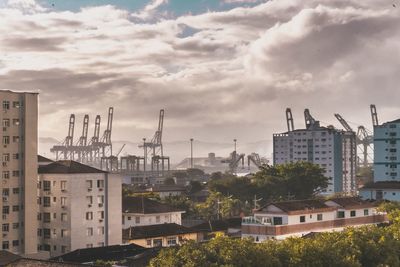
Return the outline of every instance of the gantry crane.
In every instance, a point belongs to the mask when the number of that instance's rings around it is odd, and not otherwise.
[[[286,111],[286,116],[288,132],[290,132],[294,130],[294,122],[291,109],[289,108],[287,108]]]
[[[75,114],[71,114],[70,117],[69,121],[68,134],[61,144],[53,146],[50,150],[50,151],[55,153],[56,159],[57,160],[59,160],[61,155],[63,155],[63,159],[73,159],[74,155],[73,150],[71,150],[71,147],[73,147],[74,132],[75,124]]]
[[[306,129],[310,129],[309,128],[314,126],[318,124],[318,121],[315,120],[310,113],[309,109],[305,109],[304,111],[304,115],[305,121]]]
[[[81,162],[86,162],[86,158],[87,154],[85,150],[86,150],[87,144],[87,139],[89,120],[89,115],[87,114],[84,116],[82,130],[82,134],[78,141],[77,142],[76,147],[75,151],[76,150],[78,157],[78,161]]]

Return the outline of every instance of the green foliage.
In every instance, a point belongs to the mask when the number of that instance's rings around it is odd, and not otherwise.
[[[204,186],[198,181],[190,181],[190,183],[188,187],[189,194],[193,194],[202,190],[203,190]]]
[[[219,218],[227,218],[239,215],[242,210],[242,203],[237,199],[230,197],[225,196],[219,192],[212,192],[207,199],[206,202],[197,204],[195,206],[196,213],[202,218],[209,220],[218,218],[218,205],[219,207]]]
[[[177,209],[187,211],[182,215],[185,219],[185,217],[189,217],[194,215],[194,205],[192,201],[187,197],[183,195],[178,195],[180,196],[169,196],[161,200],[164,203]]]
[[[291,199],[304,199],[311,198],[329,185],[329,180],[324,175],[324,170],[317,165],[307,162],[297,162],[272,166],[263,166],[260,171],[255,174],[253,178],[245,177],[238,177],[231,175],[218,173],[212,174],[208,189],[214,192],[219,192],[225,195],[230,195],[244,203],[252,203],[255,195],[259,198],[262,198],[265,203],[270,200]]]
[[[165,179],[164,182],[165,185],[175,185],[175,180],[171,177],[169,177]]]

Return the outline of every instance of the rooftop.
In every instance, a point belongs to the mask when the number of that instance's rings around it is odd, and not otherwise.
[[[139,239],[157,237],[175,235],[193,233],[197,231],[174,223],[166,223],[164,224],[153,225],[141,226],[132,227],[123,230],[123,239],[131,240],[134,239]]]
[[[291,201],[275,202],[270,203],[266,205],[259,210],[260,211],[267,207],[268,206],[272,205],[277,207],[283,211],[286,212],[300,211],[314,209],[318,209],[331,208],[325,204],[324,201],[316,199],[311,199],[309,200],[295,200]]]
[[[106,172],[95,168],[75,161],[69,160],[62,160],[43,166],[39,166],[38,174],[71,174],[92,173],[108,173]]]
[[[365,184],[363,188],[360,189],[400,189],[400,182],[396,181],[382,181],[380,182],[376,182]]]
[[[230,219],[218,220],[214,220],[208,221],[198,225],[196,225],[190,228],[190,229],[195,230],[202,232],[206,232],[223,231],[228,230],[228,228],[240,228],[241,226],[242,218],[228,218]]]
[[[395,119],[397,120],[389,121],[383,124],[397,123],[400,123],[400,119]]]
[[[83,263],[92,262],[97,260],[112,261],[117,261],[122,260],[127,257],[135,256],[144,252],[147,249],[135,244],[130,244],[128,245],[117,245],[101,247],[78,249],[63,255],[51,259],[57,261],[63,261],[79,263]]]
[[[370,207],[377,206],[372,202],[363,200],[357,197],[343,197],[341,198],[335,198],[329,199],[329,200],[334,202],[344,208]]]
[[[54,162],[54,161],[43,156],[39,155],[38,156],[38,162]]]
[[[16,260],[21,258],[21,256],[14,254],[10,252],[4,250],[0,250],[0,266],[4,266]]]
[[[143,197],[125,197],[122,201],[122,211],[125,213],[129,213],[150,214],[159,213],[180,212],[184,212],[184,211],[177,209],[165,204]]]

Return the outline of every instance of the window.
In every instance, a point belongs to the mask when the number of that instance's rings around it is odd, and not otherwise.
[[[98,247],[104,247],[105,243],[104,245],[104,242],[99,242],[98,245]]]
[[[19,143],[20,139],[20,137],[18,136],[13,136],[13,142],[15,143]]]
[[[105,231],[104,232],[104,227],[98,227],[98,234],[100,235],[104,235]]]
[[[66,187],[67,181],[61,181],[60,187],[61,185],[61,190],[66,190]]]
[[[46,251],[50,251],[50,247],[51,248],[49,244],[43,244],[43,250]]]
[[[10,160],[10,154],[8,153],[3,153],[3,162],[9,162]]]
[[[135,217],[135,222],[136,224],[140,224],[140,217],[138,216]]]
[[[97,187],[100,188],[104,188],[104,180],[97,180]]]
[[[151,239],[147,239],[146,241],[146,245],[149,246],[151,246],[151,242],[152,244]]]
[[[93,228],[89,227],[88,229],[87,227],[87,236],[93,236]]]
[[[153,246],[156,247],[161,247],[162,245],[162,239],[153,239]]]
[[[9,214],[9,206],[3,206],[2,211],[3,215]]]
[[[13,240],[12,243],[13,247],[19,246],[19,240]]]
[[[67,213],[61,213],[61,221],[67,221]]]
[[[13,177],[19,177],[20,176],[20,172],[18,170],[14,170],[12,173]]]
[[[4,100],[3,103],[3,110],[9,110],[10,108],[10,101],[8,101]]]
[[[104,211],[99,211],[98,213],[99,219],[104,219]]]
[[[10,172],[8,171],[3,171],[2,174],[3,179],[9,179],[10,175]]]
[[[50,229],[46,228],[44,228],[43,231],[43,235],[44,239],[50,239],[51,237],[51,233]]]
[[[13,223],[13,229],[18,229],[19,227],[19,223]]]
[[[13,159],[19,159],[19,153],[15,153],[14,155],[13,153]]]
[[[3,144],[6,145],[10,144],[10,137],[8,136],[3,136]]]
[[[369,214],[369,210],[368,209],[364,209],[364,216],[368,216]]]
[[[20,124],[20,123],[19,119],[13,119],[13,125],[15,126],[19,126]]]
[[[177,239],[176,237],[168,237],[167,240],[167,245],[169,246],[173,246],[177,244],[176,238]]]
[[[64,197],[61,197],[61,205],[64,206],[66,205],[66,199],[68,198]]]
[[[273,225],[282,225],[282,217],[273,217]]]
[[[160,216],[156,216],[156,223],[159,223],[160,221]]]
[[[4,189],[3,190],[2,195],[5,196],[9,196],[9,190],[10,189],[6,188]]]
[[[2,227],[2,231],[5,232],[9,232],[9,224],[7,223],[8,224],[3,224]]]
[[[57,229],[53,229],[53,237],[57,237]]]
[[[10,119],[3,119],[2,124],[3,127],[10,127]]]
[[[13,108],[20,108],[20,102],[18,101],[13,101]]]
[[[43,206],[46,207],[50,207],[51,205],[51,201],[50,197],[43,197]]]
[[[300,221],[301,223],[305,222],[305,216],[300,216]]]
[[[355,217],[356,216],[356,212],[357,211],[353,210],[351,211],[350,212],[350,217]]]
[[[86,220],[92,220],[93,218],[93,213],[91,212],[86,212]]]
[[[90,205],[93,203],[93,197],[92,196],[88,196],[86,197],[87,201],[87,204]]]
[[[317,220],[319,221],[323,220],[323,214],[317,214]]]
[[[61,237],[66,237],[68,235],[68,231],[66,229],[62,229],[61,232]]]
[[[43,213],[43,222],[48,223],[52,222],[51,221],[51,218],[50,213]]]
[[[92,180],[87,180],[86,183],[88,189],[91,189],[92,187]]]
[[[43,190],[46,191],[50,191],[51,189],[51,181],[43,181]]]
[[[8,250],[9,248],[9,241],[3,241],[2,244],[2,249],[4,250]]]
[[[18,205],[14,205],[12,208],[13,212],[15,212],[19,211],[19,206]]]
[[[345,212],[343,211],[338,211],[337,214],[337,218],[345,218]]]
[[[99,204],[103,204],[104,202],[104,195],[101,195],[97,197],[98,201]]]
[[[61,253],[66,253],[67,249],[67,246],[61,246]]]
[[[388,135],[392,137],[393,137],[397,135],[396,132],[392,132]]]

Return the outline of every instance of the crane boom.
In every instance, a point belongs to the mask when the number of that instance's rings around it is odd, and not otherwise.
[[[305,109],[304,111],[305,123],[307,129],[311,126],[315,125],[316,121],[312,116],[310,113],[309,109]]]
[[[374,127],[379,125],[377,113],[376,108],[377,107],[373,104],[370,105],[370,106],[372,121],[372,123]]]
[[[71,113],[69,123],[68,135],[65,140],[65,145],[68,146],[72,146],[73,144],[74,133],[75,121],[75,115]]]
[[[288,132],[293,131],[294,129],[294,123],[291,109],[289,108],[287,108],[286,111],[286,116],[287,124]]]
[[[334,115],[341,124],[345,129],[347,131],[353,132],[353,130],[349,125],[340,114],[334,114]]]
[[[84,117],[83,121],[82,134],[80,138],[79,137],[78,145],[81,146],[86,146],[87,144],[88,125],[89,123],[89,115],[86,114]]]

